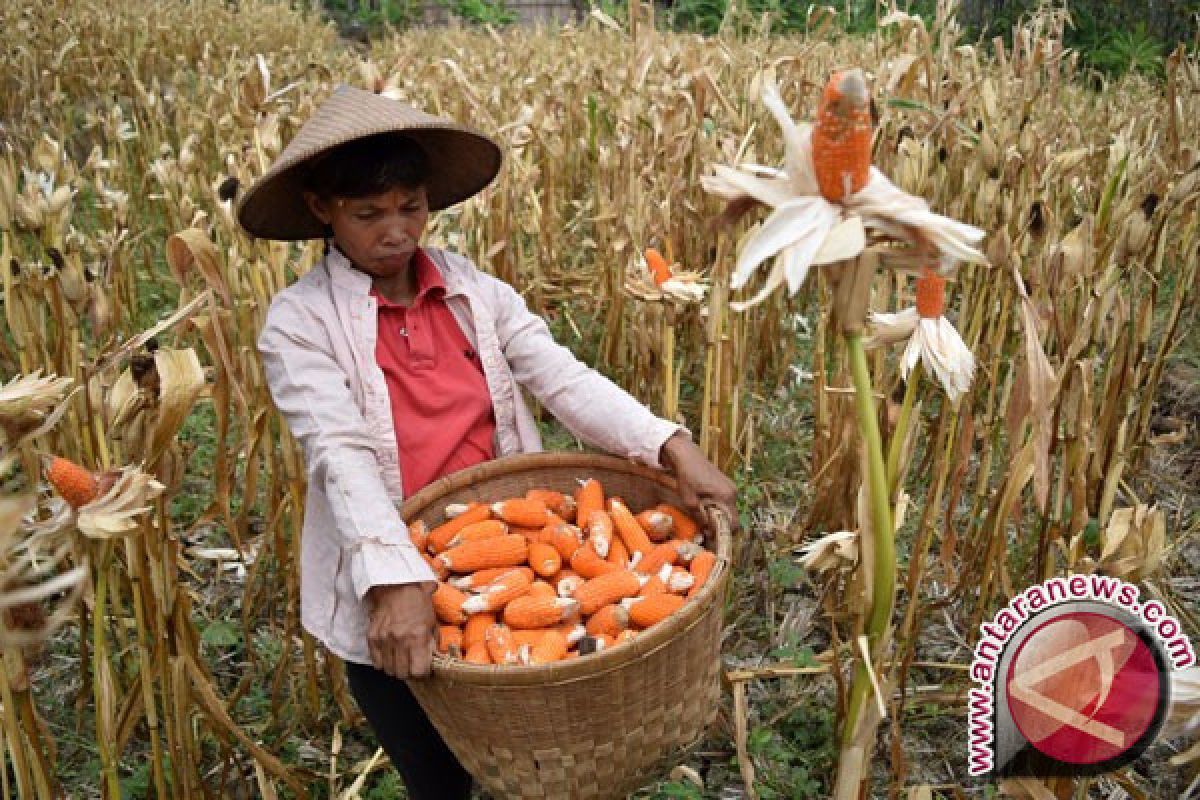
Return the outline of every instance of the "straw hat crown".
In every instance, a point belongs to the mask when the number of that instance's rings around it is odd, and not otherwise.
[[[385,133],[402,133],[418,143],[426,153],[431,175],[426,185],[430,210],[439,210],[465,200],[487,186],[499,171],[502,158],[500,147],[486,135],[448,119],[434,116],[392,99],[350,86],[339,86],[300,129],[275,162],[241,198],[237,211],[238,222],[250,233],[263,239],[300,240],[324,237],[326,228],[309,210],[303,198],[304,182],[308,167],[314,158],[349,141]]]

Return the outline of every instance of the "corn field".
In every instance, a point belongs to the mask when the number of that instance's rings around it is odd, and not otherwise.
[[[500,178],[477,198],[433,217],[427,240],[462,252],[518,289],[564,343],[661,415],[685,422],[710,458],[740,481],[745,530],[726,616],[727,700],[712,735],[669,776],[649,776],[645,797],[824,797],[851,785],[874,797],[985,797],[965,773],[965,673],[979,625],[1020,588],[1063,573],[1101,571],[1136,582],[1197,636],[1196,385],[1188,412],[1162,410],[1163,388],[1195,322],[1200,259],[1200,63],[1182,47],[1170,57],[1162,84],[1134,76],[1101,85],[1061,43],[1068,16],[1050,8],[1021,21],[1009,44],[967,41],[948,0],[932,22],[896,13],[871,37],[841,34],[833,10],[814,9],[805,37],[663,34],[637,2],[627,20],[594,13],[578,28],[410,30],[355,49],[315,16],[274,1],[53,0],[0,7],[7,42],[0,54],[0,431],[0,561],[4,798],[388,797],[384,766],[345,687],[342,667],[300,629],[297,562],[306,484],[301,453],[272,407],[254,344],[272,296],[319,260],[322,247],[252,240],[235,224],[232,204],[339,82],[383,92],[494,134],[506,150]],[[862,530],[860,457],[849,366],[828,301],[837,290],[825,272],[800,293],[732,312],[731,270],[754,215],[731,223],[700,182],[714,164],[780,164],[784,142],[759,101],[764,80],[775,80],[796,119],[809,118],[831,69],[851,64],[869,72],[876,108],[875,166],[940,213],[985,229],[987,264],[960,268],[947,307],[979,365],[970,392],[953,404],[928,381],[901,380],[896,351],[870,349],[868,365],[896,503],[897,597],[879,677],[881,714],[857,739],[839,739],[868,608],[872,563],[854,540],[821,536]],[[1197,779],[1197,751],[1175,740],[1115,775],[1003,790],[1030,797],[1177,797]],[[42,456],[57,454],[113,477],[105,502],[73,512],[44,485]],[[782,719],[818,707],[832,719],[801,782],[776,749]],[[710,284],[706,298],[667,296],[642,281],[638,254],[651,245]],[[883,270],[868,289],[871,310],[912,305],[907,273]],[[1164,459],[1183,471],[1178,486],[1153,477]],[[547,419],[552,442],[579,446]]]

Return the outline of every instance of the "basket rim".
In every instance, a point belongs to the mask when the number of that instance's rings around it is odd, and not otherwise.
[[[730,522],[724,512],[716,515],[716,563],[706,585],[675,614],[633,640],[599,652],[552,664],[523,666],[518,669],[506,666],[469,664],[440,655],[435,656],[432,672],[433,677],[464,683],[488,685],[497,688],[516,688],[568,683],[615,670],[650,656],[699,623],[711,603],[723,596],[730,566],[733,540]],[[672,491],[677,491],[677,481],[666,472],[611,455],[590,453],[536,452],[501,457],[454,473],[429,484],[404,502],[400,511],[406,522],[422,513],[450,492],[504,475],[542,468],[603,468],[644,478]]]

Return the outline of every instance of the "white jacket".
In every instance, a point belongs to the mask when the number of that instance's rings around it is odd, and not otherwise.
[[[377,308],[370,294],[371,277],[355,269],[335,247],[328,256],[274,299],[258,342],[271,395],[305,454],[308,484],[301,550],[301,616],[304,627],[338,657],[369,665],[365,595],[372,586],[434,581],[434,575],[411,542],[398,510],[404,496],[386,380],[374,357],[377,332]],[[446,286],[445,301],[480,357],[496,416],[495,451],[497,456],[542,450],[538,427],[517,386],[523,386],[580,439],[602,450],[658,468],[661,445],[683,426],[659,418],[628,394],[554,341],[543,318],[529,312],[522,297],[508,284],[479,270],[467,258],[433,248],[424,248],[441,272]]]

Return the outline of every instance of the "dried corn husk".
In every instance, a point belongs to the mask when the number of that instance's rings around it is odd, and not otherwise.
[[[1139,582],[1154,575],[1160,567],[1166,544],[1166,525],[1164,512],[1153,506],[1140,505],[1113,510],[1103,534],[1103,547],[1100,557],[1100,565],[1105,573],[1133,582]]]
[[[66,411],[67,390],[73,385],[72,379],[53,376],[42,377],[41,369],[29,375],[20,375],[0,387],[0,429],[4,434],[6,444],[13,447],[24,441],[44,434],[54,426]]]
[[[867,186],[838,205],[820,196],[812,166],[810,126],[795,124],[786,108],[771,75],[763,76],[762,100],[784,133],[786,168],[781,171],[754,165],[737,168],[715,166],[712,173],[701,180],[705,190],[732,203],[756,202],[773,208],[772,214],[743,241],[730,285],[735,290],[745,286],[758,267],[771,258],[777,258],[761,289],[748,302],[732,304],[738,311],[760,303],[786,280],[791,295],[803,285],[811,266],[849,260],[864,250],[866,229],[903,241],[918,241],[936,248],[946,268],[959,261],[986,262],[983,254],[973,246],[983,239],[983,231],[930,212],[926,203],[894,186],[880,171],[872,167]]]
[[[44,639],[74,614],[79,593],[89,572],[86,563],[59,573],[71,549],[68,542],[59,542],[50,553],[38,547],[25,521],[34,509],[36,498],[32,495],[0,495],[0,647],[24,647],[36,644]],[[9,625],[10,612],[21,607],[37,608],[37,624],[32,627]],[[66,592],[56,599],[54,611],[45,616],[42,604]],[[53,538],[39,535],[38,539]]]
[[[934,374],[953,404],[969,390],[975,366],[975,358],[952,323],[944,317],[922,319],[914,306],[895,313],[871,313],[872,332],[870,344],[874,346],[907,342],[900,361],[902,375],[906,381],[919,360],[923,363],[928,373]]]
[[[91,539],[106,539],[127,534],[135,530],[138,524],[136,518],[141,514],[149,510],[149,504],[166,488],[150,475],[135,467],[128,467],[122,470],[115,483],[105,494],[79,509],[76,519],[76,525],[82,534]]]
[[[823,536],[803,546],[799,563],[807,569],[819,573],[837,569],[848,568],[858,562],[858,531],[838,531]]]
[[[682,305],[704,303],[709,285],[698,272],[678,270],[674,264],[671,265],[671,276],[661,284],[655,284],[644,256],[640,254],[633,266],[626,271],[624,289],[632,296],[645,302],[671,302]]]

